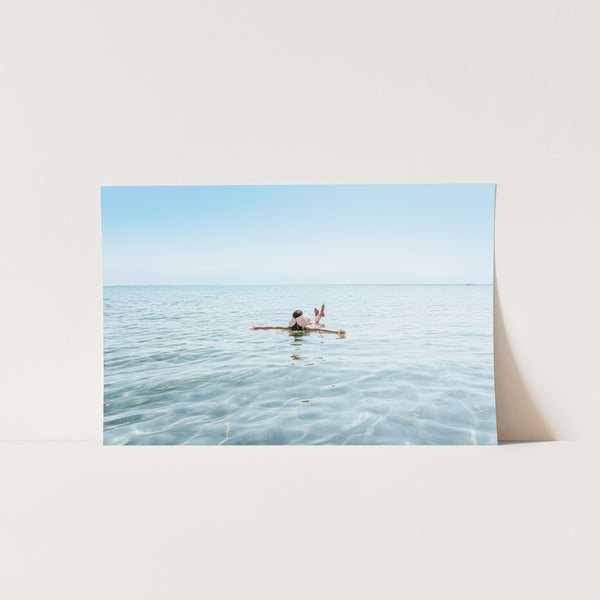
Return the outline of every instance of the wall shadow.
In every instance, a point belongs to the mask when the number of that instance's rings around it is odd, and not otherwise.
[[[494,263],[494,360],[498,441],[556,441],[556,435],[545,419],[532,396],[515,358],[505,324],[499,294]]]

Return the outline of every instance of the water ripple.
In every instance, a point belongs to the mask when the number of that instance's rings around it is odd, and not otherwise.
[[[271,286],[216,287],[191,286],[187,287],[105,287],[105,367],[104,440],[106,444],[349,444],[488,444],[496,442],[493,371],[492,288],[488,286]],[[250,331],[252,324],[285,324],[294,308],[308,309],[324,301],[328,307],[324,327],[347,329],[346,338],[315,332]]]

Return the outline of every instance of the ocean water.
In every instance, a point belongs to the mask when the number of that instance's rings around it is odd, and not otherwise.
[[[164,286],[104,287],[105,366],[104,443],[108,445],[324,444],[496,444],[492,321],[492,286],[313,286]],[[347,330],[345,337],[324,333],[249,329],[253,325],[286,325],[297,307],[309,314],[323,302],[326,306],[322,327]]]

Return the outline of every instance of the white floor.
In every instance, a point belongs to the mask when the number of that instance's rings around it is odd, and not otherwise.
[[[598,598],[599,479],[600,447],[575,443],[508,444],[497,447],[299,448],[115,448],[87,442],[0,442],[1,481],[0,596],[7,599],[204,598],[290,599],[303,598]]]

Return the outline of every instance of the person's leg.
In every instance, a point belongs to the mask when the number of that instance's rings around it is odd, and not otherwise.
[[[313,322],[311,323],[318,324],[320,320],[324,316],[324,304],[323,304],[320,312],[316,307],[314,310],[315,314],[315,318],[311,321]]]

